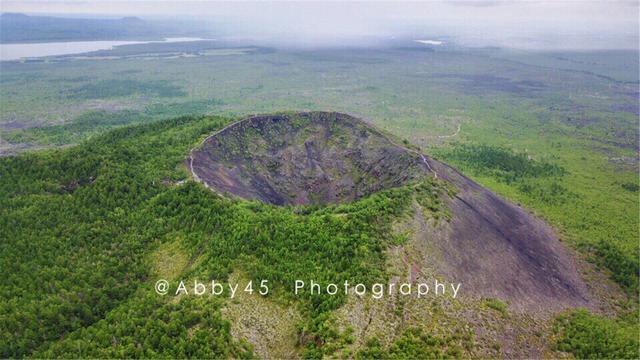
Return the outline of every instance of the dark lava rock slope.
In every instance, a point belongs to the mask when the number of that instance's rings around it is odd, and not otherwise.
[[[559,240],[550,226],[524,209],[509,202],[474,182],[446,164],[428,158],[431,166],[441,179],[454,185],[459,191],[449,204],[452,215],[451,222],[428,227],[421,234],[421,241],[430,245],[430,252],[426,253],[422,263],[428,264],[446,279],[455,279],[463,284],[466,291],[483,297],[507,300],[513,309],[543,313],[551,313],[569,307],[593,307],[595,303],[588,295],[587,288],[578,274],[575,261],[569,252]]]

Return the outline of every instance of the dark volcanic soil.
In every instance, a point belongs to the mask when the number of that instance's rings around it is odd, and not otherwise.
[[[385,136],[361,121],[348,115],[336,113],[313,112],[287,115],[258,116],[249,118],[226,128],[205,140],[201,148],[192,152],[190,161],[193,174],[213,189],[221,193],[228,192],[246,199],[255,199],[278,205],[295,204],[319,204],[351,201],[385,188],[396,187],[424,176],[425,166],[419,156],[391,143]]]
[[[318,204],[351,201],[384,188],[399,186],[424,176],[433,176],[453,184],[459,191],[448,203],[452,216],[451,222],[420,226],[412,230],[420,247],[424,249],[422,263],[414,265],[433,269],[448,282],[461,282],[461,296],[500,298],[507,301],[513,309],[538,312],[556,311],[567,307],[592,305],[572,259],[551,228],[542,221],[477,184],[447,165],[397,145],[386,136],[360,120],[344,114],[315,112],[289,115],[257,116],[234,124],[207,138],[199,149],[192,151],[189,162],[194,177],[216,191],[228,192],[247,199],[255,199],[274,204]]]
[[[575,262],[568,251],[558,239],[551,227],[525,210],[505,200],[474,182],[446,164],[430,159],[431,166],[441,179],[453,184],[460,190],[450,202],[449,206],[453,215],[449,223],[432,227],[423,234],[421,241],[431,244],[432,252],[424,257],[424,262],[437,269],[443,277],[461,282],[466,291],[484,297],[497,298],[508,301],[512,309],[550,313],[569,307],[592,307],[594,303],[578,273]]]

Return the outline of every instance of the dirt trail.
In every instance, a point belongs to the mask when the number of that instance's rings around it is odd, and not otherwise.
[[[454,137],[458,135],[461,129],[461,124],[458,124],[457,130],[452,134],[448,135],[441,135],[437,137],[439,138],[450,138]]]
[[[390,140],[389,141],[394,145],[398,146],[406,151],[418,154],[421,158],[423,163],[425,164],[429,171],[433,173],[435,179],[438,179],[438,174],[433,169],[429,163],[426,157],[421,153],[415,150],[410,149],[399,145],[394,143]]]
[[[422,161],[426,166],[430,172],[434,173],[434,178],[438,179],[438,175],[433,169],[429,163],[426,157],[420,152],[416,150],[408,148],[400,144],[395,143],[393,140],[388,138],[385,134],[380,134],[388,141],[393,145],[402,149],[408,152],[416,154],[420,156]]]

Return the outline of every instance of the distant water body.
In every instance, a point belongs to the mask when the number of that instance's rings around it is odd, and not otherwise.
[[[435,40],[413,40],[416,42],[428,45],[442,45],[446,42],[443,41]]]
[[[110,50],[117,46],[125,45],[150,43],[173,42],[184,42],[206,40],[208,39],[182,37],[184,38],[167,38],[161,41],[81,41],[59,42],[35,43],[0,44],[0,61],[7,61],[52,56],[57,56],[83,53],[100,50]]]

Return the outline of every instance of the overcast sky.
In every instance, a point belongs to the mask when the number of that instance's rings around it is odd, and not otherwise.
[[[136,15],[141,17],[176,16],[221,20],[232,26],[239,36],[258,37],[301,43],[337,43],[351,39],[367,37],[394,37],[420,34],[438,37],[451,36],[457,41],[467,44],[509,46],[537,48],[638,48],[639,0],[567,1],[516,1],[454,0],[411,2],[268,2],[160,1],[104,1],[100,0],[76,1],[0,1],[0,11],[5,12],[42,13],[51,14]]]

